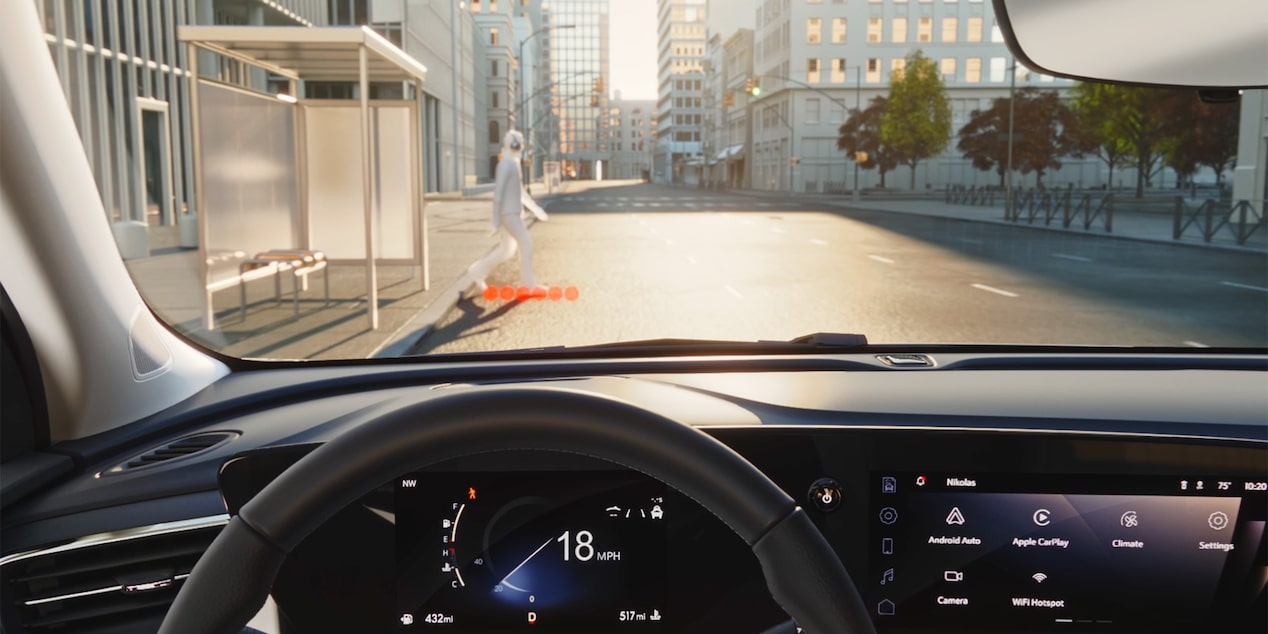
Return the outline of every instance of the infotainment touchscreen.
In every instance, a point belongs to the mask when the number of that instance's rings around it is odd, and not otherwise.
[[[665,485],[632,471],[572,471],[566,472],[478,473],[431,473],[401,477],[396,484],[396,513],[399,622],[403,630],[554,631],[604,631],[661,632],[672,623],[666,604],[666,516],[671,513]]]
[[[868,579],[856,579],[879,627],[955,627],[1017,631],[1120,632],[1265,632],[1266,603],[1265,521],[1268,517],[1264,482],[1226,477],[1134,477],[902,472],[872,474]]]

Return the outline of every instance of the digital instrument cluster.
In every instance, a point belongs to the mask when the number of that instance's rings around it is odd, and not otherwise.
[[[504,630],[562,631],[597,627],[655,632],[667,621],[665,590],[667,501],[665,486],[641,474],[623,471],[567,472],[473,473],[424,473],[401,477],[396,484],[396,498],[399,622],[405,629]]]

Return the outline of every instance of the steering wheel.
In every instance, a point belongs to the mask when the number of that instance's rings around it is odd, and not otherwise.
[[[363,495],[402,474],[457,457],[506,450],[544,450],[584,454],[638,470],[682,492],[716,515],[749,545],[760,562],[770,592],[795,622],[814,634],[874,633],[860,596],[838,557],[802,509],[753,465],[721,443],[696,429],[616,399],[562,388],[489,386],[391,401],[352,416],[353,428],[305,456],[255,496],[223,529],[192,570],[161,626],[160,634],[236,634],[262,606],[285,556],[328,518]]]

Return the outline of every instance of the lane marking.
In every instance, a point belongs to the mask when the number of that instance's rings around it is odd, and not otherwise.
[[[743,299],[744,296],[737,290],[733,287],[729,285],[724,285],[725,290],[732,295],[738,299]]]
[[[979,244],[977,245],[983,244],[983,241],[979,239],[962,238],[958,238],[957,241],[966,243],[971,244]]]
[[[974,283],[970,286],[977,289],[1007,297],[1014,298],[1018,297],[1019,295],[1011,292],[986,285]]]
[[[1200,342],[1192,341],[1186,341],[1182,342],[1187,346],[1195,348],[1209,348],[1209,346]]]
[[[887,264],[893,264],[896,262],[893,260],[882,256],[876,255],[868,255],[868,258],[872,259],[879,262]]]
[[[771,228],[770,231],[777,234],[783,234],[787,232],[783,229],[779,228]]]
[[[810,242],[818,246],[828,246],[829,244],[828,242],[820,239],[810,239]]]
[[[667,239],[664,239],[665,244],[669,246],[674,246],[676,243],[671,239],[665,238]]]
[[[1090,258],[1080,256],[1057,253],[1053,253],[1053,257],[1074,261],[1078,262],[1089,263],[1094,261]]]
[[[691,256],[686,256],[686,260],[691,264],[694,265],[698,264],[698,262],[695,257]]]
[[[1264,292],[1268,292],[1268,288],[1249,285],[1226,281],[1223,281],[1219,284],[1235,288]]]

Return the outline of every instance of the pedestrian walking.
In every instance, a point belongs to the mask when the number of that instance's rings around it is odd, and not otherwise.
[[[496,167],[492,219],[494,232],[501,232],[500,244],[475,266],[475,270],[490,271],[499,264],[513,256],[518,248],[520,256],[520,272],[521,284],[531,290],[539,287],[532,263],[533,244],[522,215],[525,208],[539,220],[545,221],[549,218],[546,213],[532,198],[522,184],[521,169],[525,141],[522,134],[516,130],[510,130],[504,137],[502,156]],[[488,288],[486,281],[480,278],[476,283],[481,293]]]

